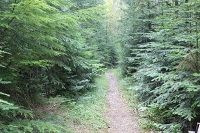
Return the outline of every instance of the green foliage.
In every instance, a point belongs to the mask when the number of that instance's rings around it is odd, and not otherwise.
[[[75,129],[79,130],[82,129],[87,129],[83,131],[86,132],[95,132],[106,132],[107,128],[107,122],[105,118],[104,114],[106,111],[106,107],[107,105],[105,97],[106,97],[108,85],[105,74],[100,77],[96,78],[96,87],[90,92],[85,93],[83,96],[79,97],[76,101],[72,102],[71,107],[69,118],[73,120],[75,125]]]
[[[23,133],[25,132],[30,133],[28,132],[33,133],[49,133],[53,132],[62,133],[67,133],[71,132],[67,130],[60,126],[45,122],[41,121],[37,121],[23,120],[20,120],[16,121],[10,124],[11,125],[6,125],[6,126],[2,124],[0,124],[1,125],[0,130],[3,133],[7,133],[11,132],[16,133]]]
[[[17,109],[19,108],[17,107],[16,107],[11,103],[7,101],[0,98],[0,109],[3,110]],[[1,97],[2,95],[5,96],[9,97],[10,95],[0,92]]]
[[[73,128],[74,133],[75,132],[81,132],[79,131],[86,132],[106,132],[107,130],[107,121],[104,115],[106,111],[107,105],[106,100],[105,98],[107,93],[108,83],[106,78],[104,74],[102,76],[95,79],[95,84],[97,86],[93,88],[93,90],[87,92],[83,95],[75,99],[62,97],[63,96],[58,96],[53,98],[49,98],[47,102],[48,103],[43,106],[39,107],[37,114],[41,115],[41,119],[46,122],[64,127],[67,129],[69,129]]]
[[[0,111],[1,115],[0,116],[2,120],[0,122],[0,131],[3,133],[13,132],[14,133],[31,132],[36,133],[41,132],[39,133],[54,132],[67,132],[67,130],[61,126],[60,126],[46,122],[38,120],[31,120],[34,118],[32,112],[28,110],[14,107],[10,108],[5,109],[1,110]],[[3,120],[5,121],[2,121]]]
[[[84,1],[68,0],[15,0],[4,0],[0,2],[0,57],[1,61],[0,66],[0,86],[1,90],[0,97],[0,113],[1,119],[0,123],[3,128],[0,129],[3,132],[67,132],[66,130],[59,126],[45,122],[40,120],[36,120],[37,117],[31,110],[43,104],[43,97],[48,97],[60,95],[72,98],[77,98],[93,88],[94,88],[94,79],[98,74],[104,70],[101,68],[110,63],[110,59],[107,59],[107,50],[101,47],[103,43],[106,47],[106,34],[103,34],[106,30],[104,23],[105,19],[104,7],[100,6],[104,1],[90,1],[86,0]],[[106,59],[103,59],[99,56],[104,54]]]
[[[97,40],[92,39],[95,44],[91,45],[91,41],[90,34],[95,31],[98,31],[97,26],[94,26],[87,30],[89,32],[85,33],[85,29],[89,27],[94,23],[100,23],[99,21],[102,17],[102,7],[93,7],[81,9],[81,8],[74,11],[69,9],[76,6],[70,2],[65,2],[61,0],[56,2],[45,0],[39,1],[35,0],[30,2],[28,1],[2,2],[5,9],[3,8],[1,16],[2,23],[1,27],[2,31],[1,36],[4,45],[4,49],[12,54],[2,58],[4,62],[3,65],[7,68],[1,68],[7,73],[2,73],[6,79],[13,81],[9,88],[19,88],[11,90],[19,93],[24,93],[18,95],[26,95],[30,96],[29,100],[37,94],[41,93],[48,96],[53,93],[55,94],[62,90],[66,91],[75,88],[74,91],[81,90],[82,88],[87,89],[90,82],[96,74],[96,68],[93,68],[92,64],[98,64],[99,61],[97,56],[92,55],[93,52],[97,51]],[[4,23],[10,26],[4,26]],[[80,85],[75,85],[76,83],[80,83]],[[16,38],[12,40],[11,38]]]
[[[121,41],[122,47],[124,51],[123,60],[121,64],[124,75],[127,75],[137,80],[137,85],[131,88],[137,96],[140,103],[141,114],[150,124],[149,128],[155,128],[155,130],[159,130],[165,132],[186,132],[193,129],[193,130],[200,115],[199,112],[199,79],[199,35],[198,31],[199,29],[198,9],[199,1],[166,1],[155,1],[147,0],[140,2],[134,2],[126,0],[127,8],[125,11],[125,15],[122,21],[124,25],[122,31],[123,40]]]

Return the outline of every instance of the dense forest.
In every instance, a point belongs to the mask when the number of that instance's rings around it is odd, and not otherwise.
[[[128,76],[130,87],[134,92],[137,97],[137,102],[141,103],[136,107],[139,109],[143,125],[148,129],[153,129],[167,133],[174,133],[187,132],[195,129],[196,123],[199,122],[200,116],[200,75],[199,70],[200,66],[199,49],[200,14],[199,10],[200,4],[200,0],[123,0],[126,5],[124,9],[124,14],[121,20],[122,24],[121,29],[121,35],[122,57],[121,66],[124,76]]]
[[[133,92],[132,98],[136,99],[134,104],[139,113],[139,120],[142,127],[148,130],[161,131],[165,133],[175,133],[186,132],[190,130],[195,130],[196,125],[200,118],[200,67],[199,54],[200,50],[199,46],[200,28],[200,0],[108,0],[11,0],[1,0],[0,3],[0,132],[5,133],[42,132],[49,133],[55,132],[64,133],[69,132],[64,126],[65,118],[60,116],[59,122],[49,122],[49,119],[43,117],[40,110],[46,111],[44,107],[48,103],[58,104],[65,103],[67,107],[74,106],[77,100],[88,92],[92,92],[96,88],[95,79],[108,68],[117,66],[122,72],[123,78],[127,84],[129,90]],[[106,2],[112,4],[112,7],[107,6]],[[51,100],[52,97],[57,99],[54,101]]]
[[[40,0],[1,0],[0,3],[0,86],[0,132],[67,132],[60,126],[49,123],[41,120],[35,111],[39,107],[43,106],[45,99],[52,97],[59,96],[76,99],[88,91],[89,91],[95,87],[94,78],[101,72],[103,67],[114,66],[116,57],[113,56],[114,50],[112,46],[109,42],[110,38],[107,32],[106,21],[107,23],[106,8],[104,5],[104,1],[98,0]]]

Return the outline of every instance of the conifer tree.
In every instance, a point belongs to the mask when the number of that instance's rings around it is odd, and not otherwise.
[[[198,44],[198,19],[196,19],[198,10],[197,6],[200,2],[196,1],[157,1],[147,0],[135,2],[127,0],[125,0],[127,7],[125,14],[126,14],[122,21],[124,25],[124,29],[122,29],[123,39],[121,43],[126,53],[122,62],[122,66],[125,74],[135,78],[138,82],[138,85],[134,87],[134,92],[136,93],[141,104],[142,109],[145,109],[145,116],[152,127],[156,130],[160,130],[166,132],[187,132],[196,126],[196,120],[200,117],[198,104],[199,98],[197,94],[199,91],[198,87],[199,85],[198,75],[199,71],[199,60],[198,53],[199,49]]]
[[[106,35],[99,37],[97,36],[105,32],[104,21],[104,8],[98,4],[104,3],[101,1],[87,1],[89,0],[82,1],[70,0],[72,1],[60,0],[55,1],[51,0],[2,0],[0,3],[0,57],[1,61],[0,66],[0,117],[2,118],[0,121],[0,132],[67,132],[62,126],[54,125],[40,120],[36,121],[32,111],[35,107],[41,104],[42,98],[60,95],[67,97],[71,97],[75,98],[94,88],[94,77],[97,76],[103,65],[106,61],[99,58],[100,52],[98,52],[101,45],[105,43],[104,39]],[[101,49],[104,55],[107,51]]]

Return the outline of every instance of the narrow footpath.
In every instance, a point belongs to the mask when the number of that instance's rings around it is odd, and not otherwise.
[[[118,87],[118,83],[116,78],[112,72],[110,72],[105,75],[107,76],[109,83],[109,90],[107,98],[109,105],[109,110],[107,114],[107,117],[109,121],[109,126],[108,133],[141,133],[139,130],[139,128],[135,119],[136,114],[134,114],[133,110],[132,112],[126,103],[123,99],[119,91]]]

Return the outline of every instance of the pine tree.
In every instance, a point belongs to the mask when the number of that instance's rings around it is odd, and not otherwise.
[[[166,132],[178,132],[191,130],[192,126],[196,125],[196,121],[199,117],[199,113],[198,101],[199,97],[197,94],[199,91],[198,87],[199,85],[198,75],[199,71],[198,42],[198,23],[197,14],[199,1],[155,1],[147,0],[135,2],[127,0],[125,1],[127,5],[126,14],[122,21],[124,25],[122,45],[125,52],[124,58],[122,65],[125,74],[135,78],[138,82],[138,85],[134,87],[134,91],[137,95],[143,109],[145,109],[145,117],[149,119],[148,123],[152,123],[150,127]]]

